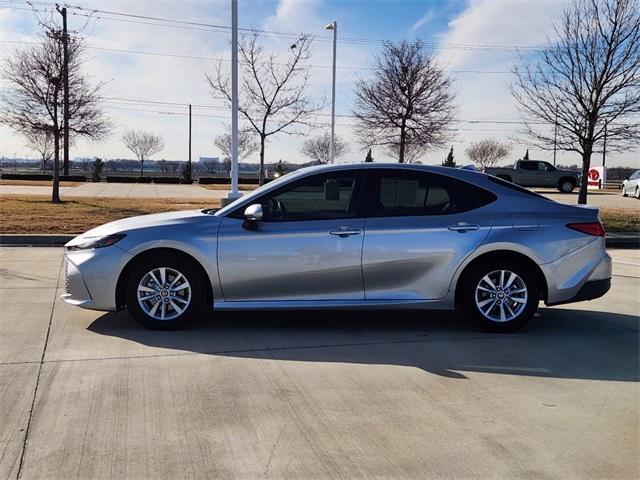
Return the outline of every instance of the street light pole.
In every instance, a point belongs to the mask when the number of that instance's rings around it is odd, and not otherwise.
[[[329,159],[329,163],[334,164],[335,144],[335,95],[336,73],[337,27],[337,22],[333,20],[333,22],[325,26],[325,29],[333,31],[333,51],[332,74],[332,91],[331,114],[331,125],[330,140]]]
[[[231,191],[228,195],[228,199],[233,200],[241,196],[238,190],[238,11],[237,0],[231,0],[232,18],[232,48],[231,71],[232,106],[231,119],[232,134],[231,151]]]

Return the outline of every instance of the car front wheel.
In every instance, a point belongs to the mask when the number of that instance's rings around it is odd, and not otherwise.
[[[539,301],[539,288],[535,273],[531,272],[519,263],[511,261],[489,261],[481,264],[474,268],[467,276],[462,286],[461,305],[463,312],[477,325],[485,331],[496,332],[513,332],[523,327],[534,317]]]
[[[128,310],[137,321],[148,328],[163,330],[178,328],[188,322],[201,308],[204,304],[205,295],[201,275],[193,263],[184,259],[163,255],[146,259],[140,262],[133,268],[126,287],[126,297]]]

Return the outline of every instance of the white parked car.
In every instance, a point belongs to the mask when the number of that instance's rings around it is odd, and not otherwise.
[[[624,180],[622,184],[622,193],[624,197],[631,195],[640,200],[640,170],[637,170],[627,179]]]

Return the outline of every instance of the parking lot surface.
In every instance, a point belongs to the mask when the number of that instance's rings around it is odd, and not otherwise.
[[[60,301],[62,250],[57,248],[0,248],[0,478],[49,479],[142,478],[319,478],[601,478],[634,479],[639,478],[640,412],[639,365],[640,251],[614,250],[613,290],[600,300],[540,310],[540,315],[521,334],[503,335],[481,333],[451,314],[417,312],[232,313],[203,315],[188,330],[171,332],[146,331],[123,313],[102,313],[73,308]]]

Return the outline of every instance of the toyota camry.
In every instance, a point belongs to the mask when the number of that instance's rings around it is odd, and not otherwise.
[[[512,332],[531,320],[541,301],[550,306],[604,296],[611,286],[611,260],[605,249],[605,233],[595,208],[560,204],[501,179],[483,173],[454,168],[364,163],[303,168],[278,179],[216,211],[210,209],[139,216],[112,222],[86,232],[66,244],[66,284],[62,299],[71,304],[95,310],[115,311],[126,308],[135,319],[149,328],[168,329],[183,325],[206,306],[211,311],[251,309],[390,309],[457,310],[487,331]]]

